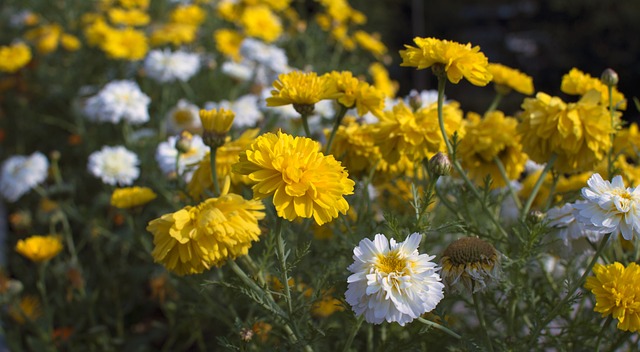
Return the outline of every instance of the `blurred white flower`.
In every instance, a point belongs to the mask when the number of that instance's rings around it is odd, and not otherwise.
[[[12,156],[3,162],[0,178],[0,191],[5,199],[11,202],[15,202],[23,195],[40,183],[46,179],[49,164],[47,159],[41,152],[36,152],[28,156]]]
[[[198,72],[200,65],[200,57],[198,54],[181,51],[172,52],[169,49],[161,50],[156,49],[149,52],[144,62],[144,68],[147,76],[156,81],[161,83],[172,82],[178,80],[185,82]]]
[[[374,240],[364,239],[354,248],[353,263],[347,269],[353,273],[347,280],[348,286],[346,293],[346,300],[352,307],[357,317],[363,315],[366,321],[377,325],[385,321],[398,323],[402,326],[423,314],[434,309],[444,296],[443,291],[444,286],[437,272],[439,268],[431,260],[436,257],[418,253],[418,247],[422,238],[421,234],[413,233],[404,242],[398,243],[393,239],[389,240],[382,234],[376,234]]]
[[[197,165],[197,163],[205,157],[209,149],[204,143],[200,135],[193,135],[191,141],[189,150],[185,153],[181,153],[178,162],[178,170],[179,174],[184,175],[184,180],[189,181],[193,170]],[[159,144],[156,150],[155,158],[158,163],[160,168],[165,175],[169,175],[175,173],[176,169],[176,159],[178,152],[176,148],[176,142],[180,136],[170,136],[168,140]]]
[[[177,134],[184,130],[186,130],[192,133],[199,133],[202,127],[199,115],[199,107],[184,99],[180,99],[177,104],[167,114],[165,123],[168,134]]]
[[[239,81],[244,82],[248,81],[252,78],[255,67],[253,63],[247,61],[243,61],[238,63],[233,61],[227,61],[222,64],[221,69],[222,72],[232,78]]]
[[[262,110],[266,113],[274,113],[278,116],[284,119],[292,119],[299,118],[302,116],[294,109],[292,104],[280,106],[276,106],[272,107],[266,105],[266,98],[271,97],[271,88],[264,88],[261,93],[260,106]]]
[[[572,245],[572,241],[586,237],[592,242],[597,241],[602,237],[602,233],[585,229],[583,224],[581,222],[577,221],[575,215],[576,211],[574,204],[568,203],[560,207],[554,207],[547,212],[547,218],[549,226],[557,229],[557,234],[560,239],[562,239],[564,244],[569,247]],[[582,204],[587,203],[584,201],[579,201],[575,204]]]
[[[416,103],[416,110],[427,107],[437,102],[438,94],[437,90],[423,90],[419,92],[415,89],[410,91],[409,95],[404,98],[404,102],[409,106],[413,106],[412,101]]]
[[[139,86],[134,81],[126,80],[113,81],[104,86],[102,90],[96,95],[87,99],[84,111],[85,114],[90,120],[98,122],[108,122],[116,124],[123,120],[133,124],[142,124],[149,120],[148,106],[150,102],[150,98],[140,90]]]
[[[140,171],[138,167],[139,163],[138,156],[134,153],[121,146],[110,147],[104,145],[101,150],[93,153],[89,156],[88,169],[91,174],[101,179],[105,183],[111,185],[130,185],[139,177]]]
[[[240,49],[240,54],[244,59],[256,62],[256,63],[264,66],[270,70],[278,74],[290,71],[289,70],[288,59],[284,50],[273,45],[268,45],[261,41],[251,38],[247,38],[242,41]]]
[[[259,97],[252,94],[248,94],[238,98],[233,103],[226,100],[220,101],[219,103],[209,102],[204,105],[204,109],[209,110],[222,108],[233,111],[235,115],[233,126],[240,128],[249,127],[254,127],[263,116],[258,104]]]
[[[576,211],[576,219],[582,223],[587,230],[591,230],[603,233],[611,233],[616,234],[621,233],[624,239],[631,240],[640,230],[640,188],[625,188],[623,181],[621,176],[615,176],[611,182],[603,180],[600,174],[596,173],[591,176],[587,182],[588,187],[582,188],[582,195],[587,202],[574,204]]]

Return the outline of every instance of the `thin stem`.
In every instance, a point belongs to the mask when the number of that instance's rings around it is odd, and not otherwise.
[[[547,174],[553,166],[557,158],[557,154],[553,153],[550,159],[542,171],[532,190],[532,191],[527,200],[522,210],[521,218],[524,220],[532,205],[539,190],[545,179]]]
[[[513,198],[514,202],[518,208],[518,209],[522,209],[522,205],[518,196],[509,179],[505,169],[504,165],[498,157],[496,157],[498,156],[494,157],[494,161],[497,166],[502,177],[505,182],[506,185],[512,198]]]
[[[52,316],[48,301],[45,278],[47,262],[38,263],[38,279],[36,285],[42,302],[43,308],[46,324],[46,333],[47,337],[51,337],[52,327]]]
[[[421,317],[416,318],[424,324],[437,329],[443,332],[456,339],[460,340],[461,338],[462,337],[458,334],[440,324],[427,320]]]
[[[212,180],[214,188],[214,196],[217,197],[220,195],[220,189],[217,175],[216,164],[216,156],[217,148],[212,148],[211,146],[209,156],[210,154],[210,165],[212,177]]]
[[[364,320],[364,315],[361,315],[357,320],[346,342],[342,351],[345,352],[349,351],[349,350],[356,335],[360,328],[362,323]]]
[[[181,181],[180,164],[180,160],[181,154],[182,154],[180,150],[177,150],[177,152],[175,160],[175,164],[176,182],[176,188],[179,190],[181,187]]]
[[[600,351],[600,347],[602,339],[604,335],[604,333],[610,325],[613,319],[613,315],[609,315],[598,335],[596,344],[595,351],[598,352]]]
[[[504,95],[500,93],[496,93],[496,95],[493,100],[489,107],[488,106],[487,112],[490,112],[496,110],[496,109],[504,96]]]
[[[301,114],[301,119],[303,128],[305,132],[305,134],[308,138],[312,138],[312,136],[308,123],[308,118],[309,114]]]
[[[340,108],[338,112],[336,114],[334,120],[334,125],[329,138],[326,145],[325,154],[330,154],[331,152],[331,147],[336,133],[339,128],[340,124],[346,113],[348,109],[347,107],[341,104],[339,104]]]
[[[283,285],[288,311],[288,313],[291,319],[293,312],[290,288],[288,281],[288,272],[287,265],[286,261],[287,255],[285,251],[285,245],[284,240],[282,236],[282,218],[278,217],[276,221],[276,227],[275,231],[276,239],[276,255],[277,255],[282,273]]]
[[[487,346],[489,351],[494,352],[491,339],[488,333],[487,326],[482,309],[480,303],[480,294],[476,292],[472,294],[475,311],[479,321],[480,326],[483,331]]]
[[[614,169],[613,165],[614,161],[613,152],[614,147],[615,131],[614,118],[615,114],[612,95],[613,91],[613,86],[608,84],[609,103],[610,123],[612,130],[610,134],[610,138],[611,146],[609,150],[608,157],[608,166],[607,170],[609,179],[613,177],[613,173]]]

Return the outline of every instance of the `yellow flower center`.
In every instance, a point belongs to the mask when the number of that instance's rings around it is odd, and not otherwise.
[[[612,209],[614,211],[616,210],[622,212],[629,212],[632,202],[632,195],[626,190],[616,189],[612,192],[614,196],[613,198]]]
[[[175,122],[179,125],[190,123],[193,119],[191,112],[187,110],[178,110],[173,114],[173,118]]]
[[[406,267],[407,261],[403,258],[399,258],[398,252],[394,251],[387,254],[387,255],[378,257],[378,262],[376,265],[376,269],[387,274],[395,273],[399,273],[403,271]]]

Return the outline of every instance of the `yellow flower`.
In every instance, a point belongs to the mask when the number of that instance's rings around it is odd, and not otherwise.
[[[398,82],[390,79],[389,74],[386,68],[380,63],[377,62],[370,65],[368,70],[373,79],[374,84],[373,84],[375,88],[384,93],[386,97],[390,98],[394,98],[399,87]]]
[[[18,241],[15,248],[17,252],[33,262],[42,262],[50,260],[58,254],[63,248],[61,240],[59,236],[52,236],[54,235],[44,236],[35,235],[28,238]]]
[[[196,5],[182,5],[177,7],[171,12],[170,17],[172,23],[185,24],[195,26],[200,26],[205,20],[206,14],[204,10],[200,7]]]
[[[122,7],[130,9],[134,8],[147,9],[149,6],[150,0],[119,0],[119,3]]]
[[[141,60],[146,56],[148,49],[148,42],[144,32],[131,28],[122,29],[107,31],[105,39],[101,44],[100,47],[110,58],[115,59],[135,61]]]
[[[618,320],[617,328],[624,331],[636,332],[640,330],[640,267],[635,263],[630,263],[626,268],[619,262],[606,265],[596,264],[593,268],[593,272],[595,276],[588,277],[584,287],[589,290],[595,295],[596,301],[595,312],[601,313],[603,317],[610,315],[614,318]]]
[[[244,36],[238,32],[234,30],[228,29],[219,29],[214,32],[213,37],[216,47],[219,52],[232,58],[236,61],[241,60],[240,49],[241,44],[244,39]]]
[[[219,267],[229,259],[234,259],[239,256],[246,255],[253,241],[258,241],[261,231],[257,222],[265,217],[264,206],[260,201],[243,199],[239,194],[224,194],[217,198],[211,198],[193,207],[189,205],[177,212],[166,214],[148,223],[147,230],[153,234],[155,247],[152,252],[155,262],[161,263],[169,270],[179,275],[185,275],[201,273],[213,266]]]
[[[378,147],[375,145],[371,125],[362,125],[355,121],[355,118],[351,116],[346,116],[336,132],[332,147],[332,154],[336,156],[348,170],[349,174],[354,176],[370,170],[381,157]],[[325,136],[329,136],[331,129],[325,129]]]
[[[492,188],[504,187],[506,183],[494,161],[496,157],[502,162],[509,180],[517,180],[524,169],[528,156],[523,152],[519,137],[516,132],[517,121],[510,117],[505,117],[501,111],[493,111],[486,114],[483,119],[476,113],[469,113],[467,117],[466,133],[459,146],[459,152],[463,165],[468,172],[470,177],[478,184],[482,184],[485,177],[489,174],[493,180]]]
[[[205,133],[211,133],[219,135],[224,135],[231,129],[232,125],[235,115],[232,110],[226,110],[222,108],[221,109],[203,110],[205,109],[200,110],[199,114],[203,129]]]
[[[103,18],[95,18],[91,20],[87,19],[87,25],[84,29],[84,34],[87,40],[88,45],[93,46],[100,46],[106,39],[109,34],[115,30],[113,27],[109,26]]]
[[[27,45],[23,43],[17,43],[10,46],[0,46],[0,71],[5,72],[12,73],[17,71],[26,65],[31,61],[32,56],[31,51]]]
[[[569,173],[592,169],[598,161],[602,160],[608,152],[611,145],[610,135],[613,131],[607,109],[599,104],[600,96],[596,91],[590,91],[577,103],[566,104],[559,97],[552,97],[544,93],[538,93],[535,98],[526,98],[522,104],[523,112],[520,116],[522,121],[519,125],[517,130],[522,138],[523,149],[533,161],[540,163],[546,163],[554,153],[558,156],[554,167],[557,171]]]
[[[498,63],[490,63],[488,66],[489,71],[493,76],[493,82],[498,86],[507,87],[508,89],[512,89],[526,95],[530,95],[534,93],[533,78],[516,69],[511,68]]]
[[[373,35],[361,30],[359,30],[354,33],[354,38],[360,47],[372,53],[375,57],[379,58],[383,56],[387,53],[387,47],[381,42],[379,38],[379,34]]]
[[[633,158],[637,158],[638,155],[640,155],[640,135],[639,128],[637,123],[633,122],[628,127],[624,128],[617,132],[614,147],[614,154],[622,153],[627,156]]]
[[[70,51],[76,51],[81,47],[81,43],[79,39],[75,36],[70,34],[64,33],[62,35],[60,39],[60,43],[65,50]]]
[[[383,116],[384,102],[385,94],[366,82],[360,80],[353,76],[352,72],[348,71],[338,72],[334,71],[324,75],[334,82],[339,93],[337,99],[339,103],[348,108],[356,108],[358,115],[362,116],[369,112],[378,117]]]
[[[142,26],[147,25],[150,21],[150,16],[142,10],[138,9],[133,9],[127,10],[119,8],[112,8],[108,10],[108,15],[110,22],[117,25],[132,26]]]
[[[442,278],[448,290],[452,290],[461,292],[465,289],[474,293],[484,290],[486,287],[499,278],[501,272],[500,265],[500,255],[491,244],[477,237],[463,237],[451,243],[444,251],[441,261],[442,270],[441,271]]]
[[[279,17],[272,12],[267,6],[261,5],[246,7],[240,18],[240,23],[247,36],[258,38],[263,40],[269,44],[279,38],[282,32],[282,25]]]
[[[600,94],[600,103],[608,107],[609,103],[609,98],[608,87],[599,80],[581,71],[576,68],[572,68],[569,73],[565,74],[562,79],[561,87],[561,91],[567,94],[576,95],[585,95],[591,90],[597,90]],[[613,87],[612,94],[613,103],[615,108],[621,110],[625,110],[627,105],[624,95],[618,91],[615,87]]]
[[[152,32],[150,39],[151,45],[156,46],[160,46],[170,44],[177,46],[191,43],[195,41],[198,27],[190,24],[169,23],[159,27]]]
[[[62,28],[59,24],[55,24],[43,25],[37,28],[32,29],[28,31],[24,34],[24,38],[34,43],[38,51],[43,54],[47,54],[52,52],[56,50],[59,44],[60,38],[63,32]]]
[[[480,50],[479,46],[472,47],[470,43],[464,45],[453,41],[417,37],[413,39],[417,47],[406,45],[407,50],[401,50],[400,54],[403,60],[400,66],[406,66],[415,67],[418,69],[424,69],[437,64],[442,65],[449,81],[453,83],[458,83],[463,77],[476,86],[485,86],[491,81],[492,76],[488,69],[488,59]]]
[[[298,71],[290,71],[292,72],[280,74],[277,80],[272,83],[274,88],[271,92],[272,96],[266,99],[267,106],[281,106],[290,104],[297,105],[314,105],[321,100],[337,98],[339,95],[335,83],[326,76],[319,76],[314,72],[310,72],[306,73]]]
[[[234,166],[233,171],[248,176],[254,184],[252,188],[256,199],[262,199],[273,195],[273,200],[278,216],[291,221],[297,218],[313,218],[320,226],[338,217],[338,213],[346,214],[349,206],[343,195],[352,194],[355,182],[347,178],[347,172],[332,155],[325,156],[320,151],[320,144],[312,139],[292,136],[279,131],[277,134],[268,133],[259,137],[241,154],[239,163]]]
[[[155,192],[149,188],[145,187],[128,187],[126,188],[118,188],[113,191],[111,198],[111,205],[117,208],[124,209],[132,208],[146,204],[151,201],[155,199],[157,196]]]
[[[21,325],[28,321],[33,322],[42,316],[42,312],[41,308],[40,301],[36,296],[31,295],[27,295],[22,297],[18,303],[9,307],[8,313],[11,318],[16,322]]]

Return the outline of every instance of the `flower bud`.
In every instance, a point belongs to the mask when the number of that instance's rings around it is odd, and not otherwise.
[[[618,74],[612,69],[608,68],[603,71],[603,72],[601,76],[601,82],[610,87],[616,86],[618,84],[619,80]]]
[[[183,130],[180,135],[178,139],[176,140],[175,147],[180,153],[187,153],[191,148],[193,137],[193,135],[189,132],[185,130]]]
[[[293,104],[293,106],[296,111],[297,112],[303,116],[308,116],[312,114],[314,110],[315,106],[314,104]]]
[[[430,159],[428,165],[428,169],[431,175],[438,176],[446,176],[450,175],[451,171],[451,164],[448,158],[444,153],[438,152]]]

